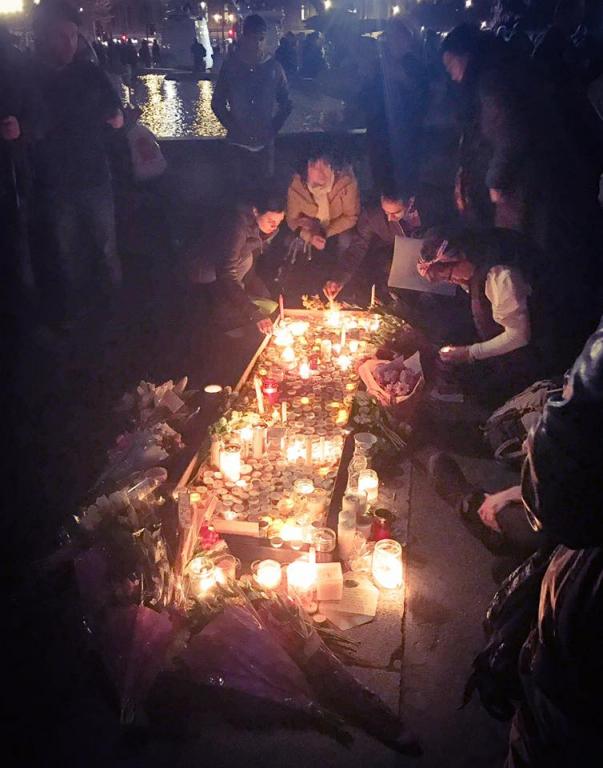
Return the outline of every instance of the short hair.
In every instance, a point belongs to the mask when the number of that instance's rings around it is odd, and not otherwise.
[[[477,26],[470,24],[461,24],[452,29],[445,37],[441,45],[441,53],[443,54],[447,52],[458,56],[471,55],[478,53],[482,37],[482,34]]]
[[[300,158],[296,166],[296,170],[304,182],[307,180],[307,172],[308,164],[322,160],[329,163],[334,170],[340,170],[345,164],[340,151],[336,149],[333,140],[328,137],[321,137],[313,141]]]
[[[249,196],[250,203],[256,208],[259,214],[263,214],[267,212],[283,212],[286,208],[286,191],[276,182],[267,179],[263,184],[251,192]]]
[[[75,8],[66,0],[41,0],[38,6],[34,6],[33,23],[34,32],[39,32],[44,30],[54,24],[61,22],[70,22],[79,27],[81,19],[79,14]]]
[[[244,19],[243,24],[243,35],[250,34],[256,34],[265,33],[267,30],[267,24],[263,17],[258,14],[251,14]]]
[[[414,194],[408,189],[399,184],[393,180],[384,180],[381,184],[379,190],[380,198],[395,201],[402,201],[407,202]]]

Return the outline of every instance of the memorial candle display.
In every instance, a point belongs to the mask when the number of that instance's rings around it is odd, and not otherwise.
[[[292,597],[297,597],[301,602],[303,607],[307,610],[312,606],[316,582],[316,564],[310,562],[306,559],[301,559],[287,565],[287,588],[288,594]]]
[[[280,563],[274,560],[266,559],[255,564],[255,568],[254,578],[258,585],[266,589],[273,590],[280,586],[282,575]]]
[[[278,384],[274,379],[270,378],[266,378],[263,382],[262,387],[262,392],[266,401],[270,406],[274,406],[279,400],[279,388]]]
[[[399,589],[402,585],[403,572],[402,569],[402,552],[401,545],[393,539],[384,539],[375,544],[372,561],[372,575],[375,582],[378,586],[384,589]]]

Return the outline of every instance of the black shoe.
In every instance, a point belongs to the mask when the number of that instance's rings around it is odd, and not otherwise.
[[[458,463],[448,454],[441,452],[437,452],[430,457],[428,463],[428,471],[434,483],[435,490],[441,498],[456,510],[460,509],[461,503],[465,497],[481,492],[469,482]]]

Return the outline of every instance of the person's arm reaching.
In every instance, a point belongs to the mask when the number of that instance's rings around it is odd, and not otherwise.
[[[363,210],[359,217],[353,237],[352,241],[346,253],[341,255],[338,260],[332,280],[343,286],[348,282],[358,269],[362,263],[368,252],[375,233],[371,221],[371,216],[372,210]]]
[[[290,98],[287,78],[282,66],[275,61],[277,82],[276,95],[276,100],[278,108],[272,122],[273,131],[275,135],[278,133],[291,113],[292,109],[292,103]]]
[[[486,279],[485,293],[492,304],[493,319],[504,328],[502,333],[490,340],[474,344],[469,347],[469,353],[472,360],[481,360],[509,353],[528,344],[531,337],[531,328],[528,305],[528,300],[531,290],[520,274],[515,270],[500,266],[496,266],[490,270]]]
[[[242,217],[238,217],[227,229],[221,251],[216,263],[216,288],[219,300],[232,307],[250,320],[259,321],[262,316],[258,308],[251,300],[247,294],[243,285],[243,276],[241,272],[241,260],[247,238],[247,231]]]

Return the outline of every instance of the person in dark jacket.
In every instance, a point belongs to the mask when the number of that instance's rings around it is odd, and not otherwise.
[[[393,182],[406,191],[416,190],[420,165],[422,132],[429,99],[429,89],[427,75],[415,51],[416,45],[411,32],[401,19],[394,17],[387,22],[384,34],[378,71],[362,90],[360,96],[360,104],[365,113],[369,146],[369,157],[375,186]]]
[[[392,257],[394,243],[396,237],[411,237],[422,224],[413,196],[400,192],[394,185],[384,185],[377,201],[362,209],[349,247],[338,259],[333,275],[325,284],[323,290],[328,299],[334,299],[350,281],[361,267],[367,255],[371,253],[371,262],[370,269],[374,283],[386,284]]]
[[[603,711],[600,705],[603,680],[603,520],[600,501],[603,494],[603,478],[600,465],[600,448],[603,429],[603,318],[597,330],[588,341],[573,367],[562,397],[550,400],[545,407],[541,420],[528,436],[528,453],[523,472],[523,497],[533,528],[543,531],[558,546],[542,579],[539,604],[534,606],[533,628],[522,647],[518,663],[521,691],[511,729],[507,768],[565,768],[572,765],[589,768],[600,765],[603,742]]]
[[[199,283],[210,283],[212,287],[213,314],[217,324],[226,330],[232,329],[255,323],[262,333],[270,333],[272,329],[271,319],[265,317],[250,297],[265,298],[269,296],[268,290],[255,272],[256,263],[275,237],[284,218],[285,196],[263,188],[252,194],[253,203],[243,205],[225,215],[213,235],[198,247],[204,249],[200,257],[194,259],[193,281]]]
[[[286,76],[281,65],[274,58],[265,55],[264,48],[267,27],[262,17],[255,14],[245,17],[241,37],[237,49],[230,54],[222,66],[212,99],[212,108],[217,118],[226,129],[231,175],[227,183],[250,189],[257,181],[272,176],[274,161],[274,139],[284,124],[292,109]]]

